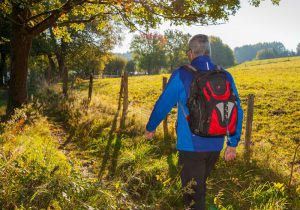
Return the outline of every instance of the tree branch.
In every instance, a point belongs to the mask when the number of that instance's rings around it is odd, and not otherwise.
[[[23,24],[18,22],[13,19],[8,15],[8,17],[7,15],[4,19],[3,17],[3,21],[9,24],[11,23],[21,26],[23,26]]]
[[[116,8],[118,14],[122,20],[125,25],[126,25],[126,23],[132,27],[136,30],[140,32],[141,34],[145,34],[147,33],[141,30],[142,29],[137,28],[136,24],[131,21],[126,15],[127,14],[122,13],[122,11],[115,7],[115,10]]]
[[[69,0],[60,8],[52,11],[50,16],[49,16],[45,19],[29,30],[29,34],[33,36],[35,36],[39,34],[51,26],[54,25],[55,21],[64,13],[68,12],[73,8],[78,5],[85,3],[86,0]]]
[[[30,21],[45,15],[48,15],[52,13],[53,12],[55,12],[55,10],[51,10],[49,11],[45,11],[36,15],[33,16],[25,20],[26,23]]]
[[[59,26],[64,26],[74,23],[79,23],[77,24],[84,23],[88,23],[94,20],[98,17],[102,15],[108,15],[113,13],[101,13],[96,15],[89,17],[91,18],[85,19],[71,20],[60,22],[56,24],[53,24]]]
[[[10,39],[8,39],[4,37],[0,36],[0,45],[10,43]]]
[[[108,4],[112,2],[110,1],[96,1],[86,0],[85,2],[89,4]]]

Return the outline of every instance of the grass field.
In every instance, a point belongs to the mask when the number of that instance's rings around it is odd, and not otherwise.
[[[160,124],[156,137],[151,141],[146,140],[143,136],[145,126],[155,102],[162,90],[162,77],[171,75],[157,75],[153,76],[129,77],[129,112],[125,131],[119,129],[120,111],[117,110],[120,79],[99,79],[94,82],[93,98],[88,110],[83,102],[87,97],[88,81],[78,81],[70,94],[69,100],[63,100],[54,87],[35,96],[38,100],[33,106],[18,114],[12,122],[2,128],[0,142],[5,149],[0,159],[0,183],[13,183],[17,190],[10,185],[0,185],[0,207],[2,201],[4,208],[13,205],[20,209],[37,208],[72,209],[183,209],[181,198],[179,172],[177,165],[176,138],[174,131],[174,124],[176,116],[176,108],[173,109],[169,117],[169,129],[171,136],[165,141]],[[227,163],[221,158],[208,181],[207,203],[208,209],[266,209],[300,209],[300,155],[297,156],[292,187],[287,186],[293,154],[300,131],[300,57],[286,58],[248,62],[229,69],[235,80],[246,116],[247,95],[251,93],[255,94],[255,100],[252,144],[253,154],[251,163],[246,163],[243,158],[244,132],[238,149],[238,157],[236,161]],[[16,132],[20,126],[20,117],[25,113],[32,113],[24,122],[28,122],[21,132]],[[47,152],[43,155],[42,142],[49,142],[51,138],[53,143],[47,143]],[[57,147],[66,141],[69,142],[62,150]],[[16,155],[10,156],[8,150],[18,151]],[[38,106],[43,114],[35,114]],[[9,162],[18,163],[8,168]],[[27,145],[32,145],[29,150],[24,149]],[[19,169],[19,165],[23,166],[24,170]],[[49,159],[48,163],[42,160]]]
[[[286,167],[290,159],[295,143],[295,139],[299,138],[300,128],[300,57],[286,58],[247,62],[233,68],[229,69],[235,80],[239,93],[246,118],[247,95],[251,93],[255,94],[255,100],[253,132],[254,156],[262,154],[264,149],[274,151],[273,157],[279,155],[274,161],[270,160],[268,162],[276,168],[281,166]],[[142,123],[146,123],[152,108],[155,102],[162,90],[162,77],[167,75],[158,75],[154,76],[129,77],[129,89],[130,113],[142,118]],[[94,87],[97,100],[94,102],[97,103],[99,98],[106,103],[114,105],[117,100],[120,83],[120,79],[102,79],[96,81]],[[170,128],[173,129],[173,124],[176,114],[176,110],[172,110]],[[83,83],[79,88],[83,89],[81,94],[86,94],[87,87],[87,83]],[[243,144],[244,137],[244,133],[241,142]],[[282,160],[279,164],[278,160]]]
[[[275,176],[279,176],[286,180],[290,172],[290,168],[294,150],[296,146],[296,142],[300,137],[300,57],[294,57],[292,58],[283,58],[248,62],[229,69],[235,80],[238,89],[246,119],[247,96],[251,93],[255,95],[255,101],[254,116],[252,140],[253,158],[259,168],[271,170],[263,174],[270,180],[276,180]],[[144,127],[150,114],[155,102],[162,90],[162,77],[167,75],[150,76],[129,77],[129,88],[130,114],[134,115],[140,118],[140,122]],[[118,96],[120,79],[102,79],[95,82],[94,88],[97,100],[95,102],[96,104],[100,98],[105,103],[110,104],[114,104]],[[294,179],[294,183],[299,185],[300,181],[300,155],[297,156]],[[174,133],[174,121],[176,117],[176,111],[174,108],[169,119],[170,130]],[[87,83],[83,83],[80,87],[83,94],[87,94]],[[243,151],[244,133],[243,133],[239,148],[241,157]],[[161,132],[161,125],[159,131]]]

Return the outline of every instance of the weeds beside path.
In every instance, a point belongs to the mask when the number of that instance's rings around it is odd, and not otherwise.
[[[68,156],[74,156],[82,163],[81,172],[97,182],[102,186],[106,185],[111,187],[111,192],[116,194],[119,201],[114,205],[126,207],[131,206],[132,210],[137,206],[144,206],[139,209],[182,209],[179,170],[177,166],[177,152],[173,149],[171,153],[164,145],[163,135],[159,133],[153,141],[146,141],[143,137],[144,125],[132,115],[128,118],[127,128],[121,132],[118,128],[119,113],[116,107],[107,106],[107,104],[97,101],[92,103],[88,110],[84,109],[79,95],[75,95],[76,100],[65,102],[58,106],[62,108],[56,118],[53,124],[60,122],[66,126],[63,139],[69,143],[64,145]],[[221,158],[208,183],[208,206],[213,204],[225,209],[269,209],[278,205],[277,209],[288,208],[299,205],[295,193],[296,189],[287,189],[285,185],[287,178],[269,168],[268,163],[254,160],[247,164],[242,158],[232,163],[226,163]],[[62,121],[62,115],[68,116],[66,121]],[[175,142],[174,137],[171,141],[174,149]]]
[[[170,210],[183,209],[181,198],[181,187],[178,168],[175,136],[172,126],[177,113],[175,108],[169,116],[170,145],[166,146],[160,127],[153,141],[146,140],[143,136],[145,124],[155,100],[161,92],[160,88],[162,75],[129,78],[129,111],[125,129],[119,130],[118,96],[119,86],[119,79],[105,79],[95,81],[93,98],[88,109],[84,103],[86,95],[85,82],[75,85],[68,99],[64,99],[54,87],[38,90],[32,103],[17,112],[11,121],[1,124],[0,145],[0,208],[7,209],[107,209]],[[236,161],[227,163],[221,158],[208,181],[207,206],[225,210],[226,209],[266,209],[289,209],[296,210],[300,209],[299,165],[296,158],[295,175],[291,188],[287,187],[289,163],[294,144],[290,138],[299,134],[297,125],[299,117],[299,91],[297,91],[299,84],[299,58],[294,58],[296,64],[284,61],[282,66],[275,62],[267,66],[261,65],[245,67],[241,66],[231,70],[239,87],[241,99],[244,105],[247,94],[255,92],[256,96],[252,146],[254,150],[252,161],[246,163],[242,157],[243,148],[238,146],[238,157]],[[282,77],[290,83],[283,82]],[[285,73],[283,66],[288,68]]]

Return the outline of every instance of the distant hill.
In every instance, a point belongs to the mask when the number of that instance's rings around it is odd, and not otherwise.
[[[242,63],[246,61],[250,61],[255,59],[259,60],[261,59],[276,58],[293,56],[296,54],[292,51],[287,50],[285,46],[280,42],[265,42],[263,43],[259,43],[252,45],[246,45],[239,47],[234,48],[234,53],[237,63]]]

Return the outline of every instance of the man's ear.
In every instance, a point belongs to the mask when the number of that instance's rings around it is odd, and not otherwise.
[[[193,60],[193,52],[190,50],[188,53],[188,58],[190,62]]]

